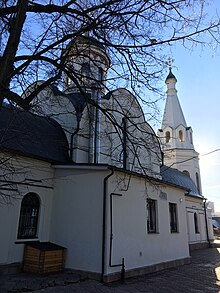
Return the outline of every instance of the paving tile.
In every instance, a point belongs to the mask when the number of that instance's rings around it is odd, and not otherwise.
[[[191,264],[186,265],[175,268],[168,269],[152,274],[127,279],[123,282],[116,282],[109,284],[105,284],[92,280],[83,279],[78,275],[68,271],[58,274],[51,274],[47,276],[40,276],[32,274],[27,274],[5,275],[0,276],[0,293],[19,293],[23,292],[46,293],[99,293],[137,293],[137,292],[152,293],[215,293],[220,292],[220,249],[216,247],[201,250],[193,251]]]

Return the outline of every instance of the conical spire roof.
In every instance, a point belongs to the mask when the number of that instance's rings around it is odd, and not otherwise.
[[[177,94],[177,91],[175,87],[177,80],[175,76],[173,74],[171,69],[170,67],[170,71],[166,79],[167,89],[167,95],[164,113],[162,123],[162,129],[163,129],[168,126],[174,129],[178,127],[179,125],[183,125],[184,127],[188,127],[187,126],[183,113]]]

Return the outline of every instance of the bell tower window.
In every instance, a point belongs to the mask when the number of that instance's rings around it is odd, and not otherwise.
[[[201,194],[200,182],[199,175],[196,171],[196,181],[198,192]]]
[[[182,142],[184,141],[183,131],[181,129],[179,132],[179,141]]]
[[[170,135],[170,131],[166,131],[165,135],[166,141],[166,143],[170,142],[170,137],[171,139]]]
[[[190,141],[192,145],[193,143],[193,141],[192,132],[190,132]]]
[[[183,173],[189,177],[190,177],[190,173],[186,170],[184,170]]]

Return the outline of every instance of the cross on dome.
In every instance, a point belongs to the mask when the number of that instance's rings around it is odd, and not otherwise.
[[[167,62],[167,66],[168,64],[170,71],[172,68],[172,64],[173,64],[175,60],[170,57],[169,57]]]

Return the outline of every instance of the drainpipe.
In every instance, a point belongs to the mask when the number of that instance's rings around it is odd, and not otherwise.
[[[94,147],[94,163],[99,163],[100,147],[100,111],[99,107],[101,106],[101,93],[100,86],[97,91],[97,96],[96,100],[97,104],[95,112],[96,113],[95,118],[95,130]]]
[[[104,282],[105,264],[105,259],[106,241],[106,217],[107,207],[106,203],[107,195],[107,182],[110,177],[114,174],[114,170],[111,170],[111,173],[107,175],[104,179],[103,184],[103,218],[102,235],[102,264],[101,277],[101,281]]]
[[[207,216],[206,207],[206,203],[207,199],[205,197],[203,200],[203,204],[205,219],[206,231],[207,239],[209,247],[211,247],[211,245],[209,237],[208,227]]]
[[[164,153],[165,152],[161,151],[161,160],[162,158],[161,166],[164,166]]]
[[[95,109],[93,105],[89,105],[89,119],[90,123],[89,136],[89,163],[95,163],[94,158],[95,160],[94,156],[96,133],[95,126],[96,128],[95,121],[96,113]],[[96,87],[92,86],[92,98],[94,101],[96,97],[96,93],[95,88]]]
[[[122,194],[116,193],[111,193],[110,196],[110,247],[109,262],[109,266],[112,267],[121,267],[121,281],[124,281],[125,273],[125,265],[124,258],[122,258],[122,262],[118,264],[112,264],[112,252],[113,234],[113,196],[122,196]]]
[[[89,108],[91,109],[90,116],[90,118],[89,118],[91,122],[90,123],[90,130],[89,147],[89,163],[94,163],[94,140],[95,132],[94,127],[95,129],[94,124],[94,110],[93,108]]]
[[[80,128],[80,124],[81,116],[83,116],[79,113],[76,114],[77,120],[77,127],[73,133],[71,134],[70,149],[70,157],[73,162],[73,140],[75,135],[76,135]]]

